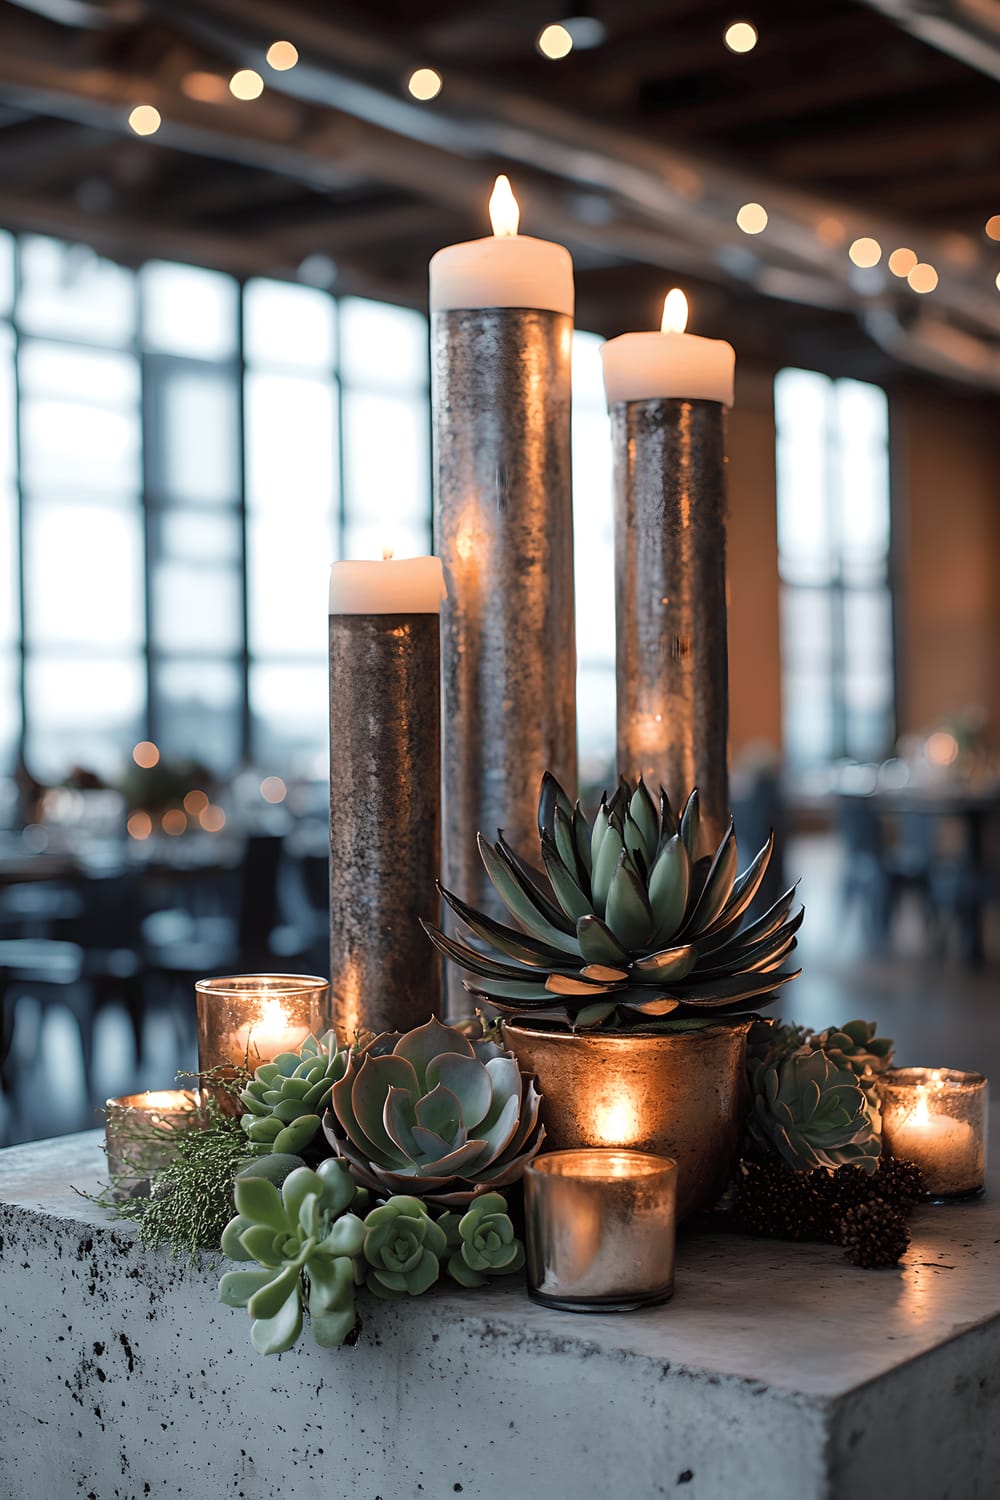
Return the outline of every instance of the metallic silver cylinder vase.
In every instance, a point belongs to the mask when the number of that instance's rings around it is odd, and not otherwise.
[[[720,402],[671,398],[616,404],[611,411],[614,454],[617,654],[617,738],[619,771],[633,778],[641,774],[655,787],[662,782],[675,805],[697,785],[705,838],[717,846],[728,823],[728,662],[725,539],[724,416]]]
[[[443,868],[445,885],[474,906],[502,914],[476,850],[477,831],[493,839],[500,828],[515,847],[528,852],[536,845],[536,805],[541,777],[548,768],[571,792],[576,786],[575,644],[570,434],[572,319],[564,313],[516,308],[439,311],[432,320],[436,548],[443,561],[448,599],[442,608],[443,756]],[[467,997],[457,983],[448,996],[453,1014],[470,1010]]]
[[[420,919],[438,922],[440,743],[439,616],[428,614],[331,614],[330,619],[330,910],[331,1000],[334,1024],[349,1039],[361,1028],[376,1032],[411,1029],[441,1010],[441,964],[420,926]]]

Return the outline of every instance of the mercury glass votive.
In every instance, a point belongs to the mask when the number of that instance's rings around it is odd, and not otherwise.
[[[916,1164],[924,1177],[927,1198],[939,1202],[979,1196],[983,1192],[985,1176],[988,1081],[983,1074],[914,1067],[891,1070],[882,1077],[880,1088],[884,1145],[893,1157]]]
[[[114,1195],[122,1198],[148,1195],[151,1177],[170,1163],[175,1153],[177,1133],[193,1128],[202,1128],[205,1118],[198,1092],[182,1090],[166,1090],[131,1094],[107,1100],[105,1108],[105,1131],[108,1168]]]
[[[676,1213],[677,1165],[673,1159],[629,1150],[576,1149],[543,1154],[527,1166],[524,1177],[528,1289],[535,1300],[568,1311],[628,1311],[669,1299],[673,1289]]]
[[[199,1059],[199,1071],[204,1074],[216,1069],[238,1068],[254,1070],[283,1052],[296,1052],[310,1033],[318,1037],[329,1027],[329,982],[320,977],[305,975],[264,974],[207,978],[196,982]]]

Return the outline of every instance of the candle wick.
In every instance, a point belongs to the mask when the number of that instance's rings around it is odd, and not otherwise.
[[[394,547],[390,546],[383,546],[382,551],[382,557],[384,561],[392,560],[394,556]]]

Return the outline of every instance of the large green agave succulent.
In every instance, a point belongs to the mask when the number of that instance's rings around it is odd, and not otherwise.
[[[610,801],[603,798],[592,824],[551,775],[545,774],[540,792],[538,822],[545,877],[530,868],[500,836],[493,845],[480,834],[479,850],[491,882],[519,928],[510,927],[473,908],[449,891],[441,891],[446,902],[486,950],[449,937],[433,925],[423,925],[443,955],[476,977],[465,986],[507,1014],[567,1021],[574,1027],[655,1025],[669,1015],[672,1025],[758,1006],[798,972],[777,972],[795,945],[802,909],[790,915],[794,886],[758,919],[746,924],[745,915],[763,880],[773,848],[773,835],[741,876],[737,874],[737,847],[732,823],[713,856],[700,854],[698,793],[693,790],[678,820],[661,788],[658,806],[642,780],[633,788],[623,778]]]

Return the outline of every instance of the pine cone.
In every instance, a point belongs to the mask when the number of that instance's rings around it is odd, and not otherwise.
[[[846,1210],[841,1223],[841,1240],[847,1259],[853,1264],[866,1269],[895,1266],[905,1253],[910,1243],[909,1230],[903,1212],[881,1199],[876,1198]]]
[[[826,1183],[828,1175],[823,1169],[797,1173],[778,1160],[759,1162],[744,1162],[739,1173],[734,1210],[735,1223],[744,1232],[758,1236],[791,1240],[838,1241],[839,1220],[831,1216]]]
[[[926,1196],[926,1187],[920,1168],[912,1163],[906,1162],[883,1153],[878,1170],[873,1180],[874,1187],[880,1196],[903,1211],[910,1212]]]

